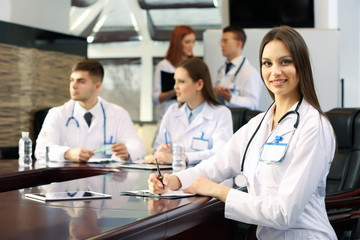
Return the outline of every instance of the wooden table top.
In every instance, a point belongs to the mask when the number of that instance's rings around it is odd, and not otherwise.
[[[119,195],[123,191],[147,189],[147,181],[150,171],[113,168],[109,166],[92,166],[73,164],[50,168],[48,167],[16,172],[17,160],[0,160],[0,186],[11,186],[12,190],[0,193],[0,233],[1,239],[81,239],[90,237],[98,239],[107,239],[113,237],[119,239],[155,239],[173,236],[216,216],[223,216],[224,206],[223,202],[205,197],[195,197],[173,200],[145,198]],[[79,190],[89,190],[113,195],[111,199],[106,199],[86,201],[63,201],[42,203],[24,198],[25,193],[77,191]]]

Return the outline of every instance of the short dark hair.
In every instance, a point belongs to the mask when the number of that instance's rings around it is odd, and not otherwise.
[[[223,33],[230,32],[234,33],[235,37],[235,39],[241,41],[243,43],[242,46],[243,47],[244,47],[246,40],[246,35],[243,29],[243,28],[236,26],[228,26],[223,29]]]
[[[104,69],[101,63],[95,60],[88,59],[82,60],[84,61],[79,62],[73,66],[72,71],[72,72],[79,71],[85,71],[89,72],[90,76],[94,78],[92,79],[96,82],[98,81],[102,82],[103,81],[104,73]]]

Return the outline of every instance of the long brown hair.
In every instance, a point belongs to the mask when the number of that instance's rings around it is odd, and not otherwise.
[[[281,27],[276,27],[269,31],[264,37],[261,43],[259,53],[260,71],[262,80],[264,81],[262,74],[262,59],[263,51],[267,43],[268,43],[274,40],[280,40],[286,45],[290,52],[295,66],[297,76],[299,80],[299,91],[300,95],[316,109],[322,114],[325,115],[321,109],[317,96],[314,85],[313,75],[310,60],[309,52],[306,44],[303,38],[297,31],[292,28],[288,26],[279,26]],[[275,100],[274,94],[268,89],[268,91],[272,99]]]
[[[165,58],[166,59],[175,67],[178,65],[181,60],[182,56],[182,41],[185,36],[189,34],[194,34],[195,36],[195,31],[190,26],[182,25],[178,25],[180,26],[176,26],[172,32],[170,39],[170,44],[166,55]],[[192,57],[194,56],[189,56]]]
[[[210,105],[219,105],[221,104],[217,99],[213,89],[210,72],[208,67],[206,63],[200,59],[198,58],[189,58],[179,63],[178,68],[182,67],[181,68],[185,69],[188,73],[189,76],[195,84],[199,79],[203,79],[204,85],[201,91],[204,98],[206,102]],[[180,103],[179,106],[183,106],[183,103]]]

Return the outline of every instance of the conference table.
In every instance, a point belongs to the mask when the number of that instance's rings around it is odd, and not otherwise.
[[[50,164],[36,165],[29,169],[19,167],[16,160],[0,160],[0,239],[234,239],[234,222],[224,218],[224,203],[216,199],[200,196],[177,199],[164,199],[128,196],[120,194],[120,192],[147,189],[147,178],[152,171],[120,168],[118,163],[92,164],[63,163],[51,166]],[[112,195],[111,199],[41,202],[25,198],[26,193],[68,192],[81,190],[88,190]]]

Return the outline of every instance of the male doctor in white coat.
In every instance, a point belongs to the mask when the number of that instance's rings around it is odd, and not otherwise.
[[[85,60],[78,63],[73,67],[70,79],[70,93],[71,99],[62,106],[52,108],[47,115],[38,138],[35,153],[37,159],[41,158],[44,150],[45,146],[49,146],[49,160],[60,161],[88,162],[90,158],[110,158],[113,160],[134,160],[144,158],[146,150],[144,145],[134,129],[131,119],[127,111],[121,107],[106,101],[98,96],[99,91],[101,87],[104,74],[104,70],[101,64],[94,60]]]
[[[223,56],[226,57],[226,62],[218,71],[215,86],[215,93],[220,101],[228,107],[233,108],[245,107],[254,110],[258,109],[260,96],[262,87],[262,81],[259,73],[242,54],[242,50],[246,41],[246,35],[242,28],[234,26],[229,26],[223,29],[223,34],[221,40],[221,47]]]

